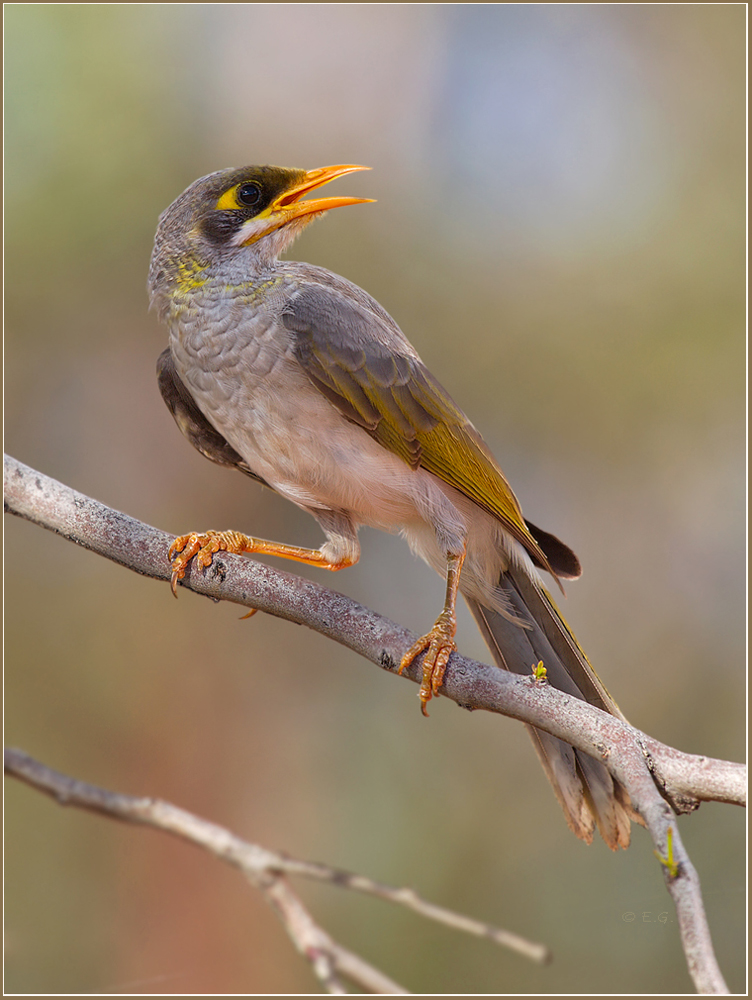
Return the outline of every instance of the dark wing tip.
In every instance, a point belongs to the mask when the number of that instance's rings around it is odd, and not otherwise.
[[[555,536],[526,521],[526,526],[546,557],[551,568],[558,578],[572,580],[579,578],[582,573],[582,568],[579,560],[575,553]]]

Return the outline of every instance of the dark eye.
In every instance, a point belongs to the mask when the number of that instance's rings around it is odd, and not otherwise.
[[[236,195],[238,203],[246,207],[253,207],[258,203],[261,197],[261,188],[256,182],[247,182],[238,187]]]

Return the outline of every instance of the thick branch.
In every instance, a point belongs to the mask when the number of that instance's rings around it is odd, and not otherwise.
[[[662,791],[682,811],[691,811],[700,800],[746,805],[746,768],[741,764],[683,753],[624,725],[608,714],[556,690],[455,654],[451,659],[441,693],[464,707],[498,712],[542,728],[600,759],[606,747],[628,734],[630,742],[638,740]],[[205,573],[190,565],[181,585],[208,598],[224,600],[305,625],[347,647],[386,670],[396,673],[402,654],[416,639],[415,634],[343,595],[315,583],[251,559],[220,553]],[[167,550],[175,537],[114,510],[26,466],[5,455],[5,509],[143,575],[166,582],[171,578]],[[418,661],[401,676],[419,683],[422,671]]]
[[[652,777],[680,812],[689,810],[701,799],[745,803],[745,770],[741,765],[684,754],[666,746],[588,704],[545,685],[454,655],[451,659],[441,693],[464,707],[497,712],[542,728],[603,762],[629,791],[633,805],[644,818],[660,856],[668,857],[668,830],[672,828],[675,875],[664,867],[667,884],[676,904],[685,950],[697,990],[704,993],[727,992],[714,958],[696,874],[682,846],[671,811]],[[307,626],[334,639],[390,672],[396,672],[402,654],[415,640],[414,634],[337,593],[303,579],[250,560],[221,553],[205,573],[191,566],[183,583],[195,592],[263,611]],[[6,505],[8,510],[142,574],[166,581],[171,574],[166,552],[174,537],[121,514],[7,457],[5,461]],[[414,681],[420,680],[420,663],[414,663],[403,675]]]

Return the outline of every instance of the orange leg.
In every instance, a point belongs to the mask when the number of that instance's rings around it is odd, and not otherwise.
[[[353,565],[355,560],[344,558],[338,562],[332,562],[321,551],[257,539],[235,531],[210,531],[202,533],[193,532],[176,538],[170,547],[168,555],[172,566],[171,586],[173,594],[177,597],[177,582],[184,577],[188,563],[195,556],[198,564],[205,569],[211,564],[214,554],[220,550],[235,554],[250,553],[274,555],[334,571]]]
[[[423,674],[418,696],[421,702],[421,710],[424,716],[428,716],[426,705],[434,695],[438,696],[438,691],[442,684],[449,656],[457,649],[454,639],[456,632],[456,604],[460,575],[465,556],[465,551],[460,555],[449,555],[447,559],[447,589],[444,607],[430,632],[418,640],[403,657],[398,673],[401,674],[415,659],[420,653],[426,650],[422,666]]]

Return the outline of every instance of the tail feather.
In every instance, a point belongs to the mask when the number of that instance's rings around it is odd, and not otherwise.
[[[588,702],[624,720],[622,714],[598,677],[547,592],[520,570],[511,569],[501,577],[500,585],[507,607],[519,620],[482,605],[470,597],[466,599],[498,666],[527,676],[540,660],[546,668],[548,682],[558,689]],[[590,844],[596,824],[607,845],[613,850],[630,845],[630,820],[642,821],[632,808],[626,790],[614,780],[603,764],[545,732],[528,725],[535,748],[571,829],[579,837]]]
[[[594,814],[585,795],[585,788],[580,776],[577,753],[573,748],[547,733],[529,725],[526,727],[543,768],[562,809],[569,828],[581,839],[588,844],[592,843],[595,820]]]

